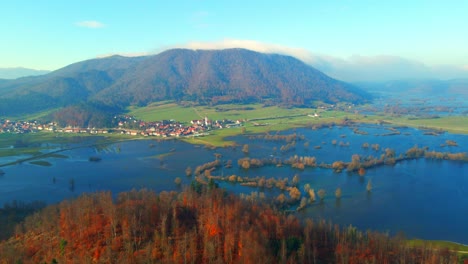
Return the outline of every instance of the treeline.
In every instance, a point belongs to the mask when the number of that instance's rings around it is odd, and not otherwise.
[[[96,127],[100,128],[105,127],[109,127],[112,125],[111,110],[101,106],[94,106],[86,104],[80,104],[78,105],[70,106],[62,108],[54,112],[49,118],[54,121],[58,123],[61,127],[69,126],[78,127]]]
[[[427,147],[421,148],[414,146],[406,151],[405,153],[399,153],[398,157],[394,149],[386,148],[377,158],[372,155],[367,156],[363,156],[356,154],[352,155],[350,162],[336,161],[330,164],[323,163],[317,164],[316,158],[312,156],[300,156],[296,155],[283,159],[274,157],[272,158],[242,158],[238,159],[238,166],[244,169],[256,168],[273,165],[279,167],[286,165],[296,169],[303,170],[307,167],[312,167],[331,168],[336,172],[340,172],[346,169],[349,172],[358,172],[361,174],[365,173],[365,169],[385,165],[393,165],[399,162],[406,160],[421,158],[440,160],[447,160],[467,162],[468,160],[466,153],[455,153],[445,152],[429,151]],[[376,151],[380,151],[380,146],[377,144],[372,144],[371,147]],[[362,148],[368,148],[370,144],[364,143]]]
[[[302,156],[294,155],[284,159],[274,157],[272,158],[262,158],[260,159],[247,157],[238,159],[238,166],[246,170],[252,168],[258,168],[266,166],[272,166],[281,167],[287,165],[300,170],[304,170],[307,167],[314,167],[318,166],[316,162],[316,158],[309,156]],[[328,168],[327,164],[320,164],[320,167],[324,167]]]
[[[284,135],[276,134],[273,135],[268,133],[264,133],[266,134],[254,135],[249,136],[249,139],[253,140],[256,139],[261,139],[267,141],[283,141],[287,143],[289,143],[305,139],[305,136],[303,135],[299,135],[295,133],[291,134]]]
[[[455,153],[445,152],[429,151],[427,147],[421,148],[414,146],[406,151],[405,153],[396,154],[395,150],[388,148],[384,149],[379,156],[364,156],[356,154],[352,155],[350,163],[338,160],[330,164],[322,163],[318,164],[316,158],[312,156],[301,156],[295,155],[283,159],[275,157],[263,158],[251,158],[247,157],[238,159],[238,166],[244,169],[257,168],[265,166],[274,166],[281,167],[285,165],[291,166],[293,168],[303,170],[307,167],[316,167],[332,169],[336,172],[341,172],[346,169],[349,172],[359,172],[359,174],[365,174],[365,169],[385,165],[393,165],[401,161],[422,158],[437,160],[447,160],[467,162],[468,160],[466,153]],[[376,151],[380,151],[380,145],[376,144],[369,145],[368,143],[365,143],[361,146],[366,149],[370,147]]]
[[[266,203],[243,200],[218,189],[205,188],[198,192],[188,189],[182,192],[162,192],[158,194],[147,190],[120,193],[115,201],[109,192],[105,192],[82,196],[75,200],[62,202],[58,205],[50,206],[28,218],[16,230],[15,236],[0,244],[0,254],[4,263],[438,263],[455,263],[457,259],[456,253],[446,250],[410,246],[403,240],[374,232],[361,232],[352,227],[343,228],[324,221],[316,222],[308,218],[303,222],[293,215],[284,213],[275,209]]]

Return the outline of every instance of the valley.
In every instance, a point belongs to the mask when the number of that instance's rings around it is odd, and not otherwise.
[[[410,247],[419,247],[420,240],[452,241],[450,252],[462,259],[467,255],[455,245],[468,243],[466,238],[468,218],[460,210],[467,207],[468,121],[465,95],[440,101],[424,93],[408,95],[404,93],[378,90],[359,91],[349,88],[359,96],[364,95],[359,103],[346,99],[350,94],[337,101],[329,91],[322,97],[309,96],[307,102],[299,99],[300,91],[291,92],[295,97],[245,98],[239,101],[232,96],[220,103],[217,95],[207,98],[200,94],[192,101],[185,98],[168,96],[135,102],[96,102],[99,92],[86,99],[86,103],[66,105],[52,104],[53,108],[37,108],[26,115],[11,114],[1,118],[0,149],[0,204],[4,204],[3,216],[20,223],[28,214],[45,206],[78,199],[91,193],[108,192],[112,199],[118,199],[119,194],[135,190],[149,190],[159,193],[185,193],[188,189],[197,193],[218,188],[249,204],[268,204],[280,213],[305,221],[329,221],[341,226],[379,232],[385,236],[403,238]],[[15,225],[9,221],[1,226],[4,240],[15,233]],[[95,61],[89,61],[77,68],[86,69],[77,80],[94,67]],[[435,252],[446,244],[432,242],[429,247]],[[140,57],[124,67],[132,67],[145,59]],[[61,71],[71,74],[79,64]],[[65,85],[65,90],[78,87]],[[133,82],[124,78],[117,82]],[[280,58],[294,64],[289,58]],[[51,76],[59,76],[56,71]]]

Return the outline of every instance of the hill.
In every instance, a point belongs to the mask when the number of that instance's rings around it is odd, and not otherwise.
[[[319,71],[292,57],[274,54],[265,54],[243,49],[211,50],[197,50],[173,49],[151,56],[129,58],[120,56],[116,56],[79,62],[42,76],[22,78],[0,82],[0,111],[6,115],[22,115],[42,111],[77,105],[86,105],[105,111],[122,111],[130,105],[142,105],[161,100],[190,101],[200,104],[238,103],[257,102],[290,106],[308,106],[317,101],[329,103],[345,102],[358,103],[365,102],[371,98],[367,93],[349,84],[332,79]]]
[[[30,69],[26,68],[19,67],[15,68],[0,68],[0,79],[14,79],[27,76],[33,76],[46,74],[50,72],[51,71],[41,70]]]
[[[242,49],[216,50],[211,51],[203,50],[194,51],[190,50],[177,49],[167,51],[155,56],[149,57],[136,67],[131,69],[113,85],[97,94],[93,99],[111,105],[146,104],[152,101],[172,99],[178,101],[184,100],[213,104],[229,102],[271,102],[276,104],[293,105],[309,105],[314,101],[323,101],[329,103],[335,103],[341,101],[359,103],[368,99],[366,93],[348,84],[332,79],[319,71],[292,57],[274,54],[265,54]]]
[[[27,218],[25,222],[17,227],[15,236],[0,244],[0,254],[4,263],[457,263],[457,257],[455,252],[430,248],[426,246],[411,246],[400,239],[369,231],[361,232],[352,227],[342,229],[324,221],[314,222],[310,219],[301,222],[295,215],[282,212],[253,194],[244,200],[224,192],[211,185],[201,185],[194,182],[190,188],[182,192],[162,192],[158,194],[145,190],[122,193],[114,200],[109,192],[85,195],[73,201],[65,201],[57,205],[51,206]]]

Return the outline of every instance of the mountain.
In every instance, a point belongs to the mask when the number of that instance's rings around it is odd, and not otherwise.
[[[130,105],[143,105],[160,100],[191,101],[202,104],[261,102],[289,106],[309,106],[316,101],[331,103],[343,102],[360,103],[370,99],[369,94],[352,85],[333,79],[299,60],[289,56],[274,54],[265,54],[243,49],[211,50],[198,50],[172,49],[153,56],[133,57],[115,56],[79,62],[42,76],[28,77],[0,82],[0,111],[6,115],[18,115],[81,104],[91,105],[98,108],[121,112]]]
[[[98,93],[93,99],[112,105],[146,104],[152,101],[169,99],[196,101],[200,103],[237,102],[264,102],[270,100],[277,104],[300,105],[308,105],[315,100],[335,103],[340,101],[355,102],[362,102],[367,99],[366,94],[353,86],[330,78],[317,70],[292,57],[274,54],[265,54],[242,49],[216,50],[188,50],[178,49],[165,52],[148,58],[134,68],[130,69],[127,73],[112,86]]]
[[[26,68],[19,67],[15,68],[0,68],[0,79],[14,79],[27,76],[34,76],[46,74],[50,72],[51,71],[41,70],[30,69]]]

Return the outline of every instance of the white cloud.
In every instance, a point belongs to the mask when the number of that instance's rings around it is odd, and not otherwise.
[[[96,58],[103,58],[110,57],[116,55],[122,56],[125,57],[136,57],[145,56],[154,55],[153,53],[143,52],[125,52],[121,53],[109,53],[97,55]]]
[[[280,45],[263,43],[253,40],[246,40],[224,39],[225,40],[214,42],[191,42],[179,45],[176,45],[171,48],[185,48],[195,50],[201,49],[210,50],[216,50],[234,48],[242,48],[264,53],[276,53],[280,54],[293,56],[307,62],[308,61],[313,60],[313,55],[308,51],[304,49],[300,48],[289,47]]]
[[[93,28],[101,28],[105,26],[104,24],[98,21],[94,21],[88,20],[90,21],[84,21],[76,22],[75,25],[80,27]]]
[[[468,78],[468,65],[443,65],[429,66],[417,61],[396,56],[384,55],[373,56],[353,55],[347,58],[342,58],[328,55],[316,54],[306,49],[265,43],[253,40],[224,39],[224,40],[213,42],[191,42],[167,48],[205,49],[214,50],[233,48],[243,48],[264,53],[275,53],[293,56],[318,69],[330,76],[345,81],[380,81],[404,79],[433,78],[445,79],[462,78]]]
[[[224,39],[224,40],[213,42],[191,42],[179,45],[165,46],[151,52],[120,53],[106,54],[98,57],[106,57],[114,55],[120,55],[129,57],[153,55],[169,49],[178,48],[183,48],[195,50],[217,50],[233,48],[242,48],[264,53],[274,53],[292,56],[297,58],[330,76],[337,79],[350,82],[361,81],[382,81],[408,79],[445,79],[468,78],[468,65],[441,65],[429,66],[417,61],[396,56],[384,55],[373,56],[353,55],[347,58],[343,58],[332,56],[319,54],[315,54],[310,51],[303,48],[291,47],[273,44],[264,43],[253,40]]]

